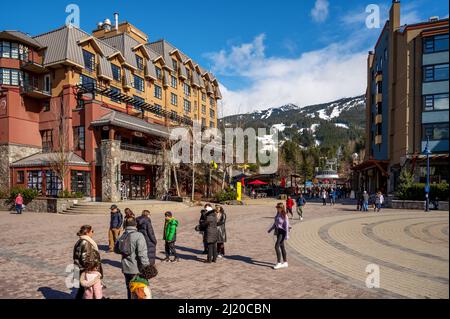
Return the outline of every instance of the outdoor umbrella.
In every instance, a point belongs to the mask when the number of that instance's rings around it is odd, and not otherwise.
[[[246,184],[250,185],[268,185],[268,183],[258,180],[253,181]]]

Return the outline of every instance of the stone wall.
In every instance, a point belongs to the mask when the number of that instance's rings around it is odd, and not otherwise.
[[[401,200],[392,200],[388,202],[387,201],[386,205],[388,208],[401,209],[403,209],[424,210],[425,206],[425,201],[421,201]],[[442,211],[448,211],[449,207],[449,202],[441,201],[439,201],[439,205],[438,209]],[[430,202],[430,209],[433,209],[433,206]]]
[[[10,183],[10,164],[24,158],[28,157],[37,153],[41,152],[41,148],[29,146],[16,145],[12,144],[6,145],[0,145],[0,176],[2,177],[0,180],[0,189],[7,189],[11,186]]]
[[[46,198],[37,198],[32,201],[26,204],[25,212],[48,213],[61,213],[67,209],[78,203],[78,199],[68,199]],[[15,211],[14,202],[8,199],[0,199],[0,211]]]

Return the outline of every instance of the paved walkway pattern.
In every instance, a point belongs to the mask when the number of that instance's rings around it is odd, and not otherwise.
[[[228,216],[227,225],[228,241],[225,246],[227,256],[216,264],[203,264],[201,235],[194,231],[199,217],[199,207],[188,208],[173,212],[180,222],[177,245],[182,262],[171,264],[157,262],[159,274],[151,283],[155,298],[249,298],[347,298],[448,297],[448,214],[399,211],[386,210],[380,215],[370,214],[362,215],[354,211],[354,207],[341,205],[323,207],[312,202],[306,207],[304,222],[292,221],[293,233],[288,245],[289,268],[276,271],[272,269],[275,259],[273,236],[266,233],[273,220],[276,201],[268,201],[261,205],[225,207]],[[107,288],[104,295],[111,298],[125,298],[126,294],[123,276],[120,269],[120,256],[113,253],[106,253],[109,216],[107,212],[102,215],[61,215],[26,213],[20,216],[0,211],[0,298],[73,298],[75,291],[65,287],[66,267],[72,263],[72,251],[77,238],[76,233],[82,224],[91,224],[94,228],[96,241],[100,247]],[[365,283],[365,268],[368,263],[379,264],[381,269],[381,289],[367,289]],[[152,211],[152,220],[158,241],[158,258],[162,258],[164,244],[162,240],[163,211]],[[119,205],[123,212],[125,206]]]
[[[448,226],[449,216],[447,212],[426,213],[418,211],[399,212],[385,209],[382,213],[369,213],[330,217],[317,219],[296,225],[291,239],[289,243],[301,256],[302,260],[349,282],[361,285],[365,284],[367,278],[366,267],[371,264],[379,266],[379,278],[380,290],[397,297],[420,298],[449,298],[449,249]]]

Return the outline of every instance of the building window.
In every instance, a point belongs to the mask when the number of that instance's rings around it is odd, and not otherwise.
[[[376,107],[377,111],[377,114],[380,115],[382,114],[382,103],[380,102],[376,104],[378,105]]]
[[[207,119],[203,118],[201,120],[201,125],[202,127],[206,127],[206,120]]]
[[[206,94],[204,93],[202,93],[202,101],[206,102]]]
[[[445,64],[441,64],[425,66],[423,69],[423,81],[426,82],[439,81],[448,80],[449,78],[449,64],[447,63]]]
[[[178,116],[178,113],[175,111],[171,111],[170,116],[170,117],[172,120],[176,120]]]
[[[215,126],[213,121],[210,121],[210,128],[214,128]]]
[[[448,140],[449,136],[449,124],[448,122],[446,123],[439,123],[427,124],[423,125],[423,140],[426,140],[428,136],[430,140]]]
[[[37,190],[40,194],[42,191],[42,171],[38,170],[40,171],[28,171],[28,181],[27,186],[28,188]]]
[[[423,103],[424,111],[444,110],[448,110],[449,108],[449,96],[448,92],[443,94],[425,95],[423,97]]]
[[[136,75],[134,75],[134,87],[137,91],[144,92],[144,79]]]
[[[215,107],[215,102],[214,98],[210,98],[210,105],[211,107]]]
[[[71,171],[71,191],[73,192],[77,192],[82,193],[86,196],[90,196],[90,173],[85,171],[73,171],[75,170]]]
[[[202,105],[202,114],[206,114],[206,108],[207,110],[206,106],[207,105]]]
[[[42,144],[42,148],[43,152],[48,152],[52,151],[53,147],[53,141],[52,134],[52,130],[43,130],[45,131],[41,131]]]
[[[191,111],[191,102],[189,100],[185,99],[184,100],[184,110],[186,113],[190,113]]]
[[[184,89],[184,93],[186,96],[190,96],[191,94],[191,89],[189,85],[185,83],[184,83],[183,87]]]
[[[28,58],[28,47],[24,46],[24,45],[12,42],[6,41],[0,41],[0,58],[7,58],[16,59],[27,60]]]
[[[160,86],[156,85],[155,84],[154,91],[154,96],[159,99],[162,99],[162,88]]]
[[[177,106],[177,100],[178,96],[176,94],[172,93],[171,94],[171,104],[175,106]]]
[[[78,126],[80,127],[75,127],[73,128],[73,132],[74,146],[75,150],[84,150],[85,148],[85,127],[83,126]]]
[[[153,105],[155,106],[156,114],[155,112],[156,116],[161,117],[163,116],[161,116],[162,112],[162,106],[158,104]]]
[[[178,61],[174,59],[172,59],[172,66],[174,71],[177,72],[178,70]]]
[[[48,196],[52,196],[56,197],[62,190],[62,184],[60,179],[54,171],[48,170],[46,172],[46,195]]]
[[[158,80],[162,80],[162,72],[161,68],[157,67],[155,67],[156,72],[156,76]]]
[[[0,51],[2,59],[3,58],[11,58],[11,43],[6,41],[3,41],[1,44]]]
[[[44,101],[42,104],[42,111],[45,112],[49,112],[50,110],[50,102],[48,101]]]
[[[171,87],[176,89],[177,87],[177,78],[175,76],[171,76]]]
[[[96,81],[95,79],[82,74],[80,76],[80,83],[81,85],[85,85],[89,86],[92,85],[95,87],[96,87]]]
[[[424,53],[432,53],[437,52],[448,51],[449,49],[449,37],[448,33],[446,34],[433,36],[431,37],[427,37],[423,39],[423,44],[424,50],[423,48]]]
[[[119,66],[112,64],[111,65],[112,72],[113,78],[114,80],[120,82],[121,80],[121,68]]]
[[[213,118],[211,119],[215,118],[215,111],[212,109],[210,109],[210,118]]]
[[[387,61],[388,57],[388,52],[387,47],[384,51],[384,60]]]
[[[111,101],[117,103],[121,103],[121,102],[118,96],[121,94],[121,90],[118,88],[111,86],[110,85],[111,97]]]
[[[19,184],[23,184],[25,182],[24,177],[24,171],[17,171],[16,179],[16,183]]]
[[[137,68],[142,71],[144,70],[144,62],[143,58],[137,55],[136,56],[136,60]]]
[[[0,68],[0,84],[7,85],[18,86],[23,84],[23,74],[21,71],[13,69]]]
[[[83,50],[83,57],[85,69],[90,72],[94,72],[95,70],[95,55],[90,52]]]
[[[382,82],[377,82],[376,85],[376,90],[377,94],[381,94],[382,92]]]

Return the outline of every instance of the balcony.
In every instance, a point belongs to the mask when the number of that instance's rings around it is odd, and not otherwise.
[[[21,61],[21,65],[20,66],[23,71],[25,71],[37,74],[41,74],[48,73],[48,71],[44,66],[43,64],[30,60],[23,60],[25,61]]]
[[[381,124],[382,122],[382,114],[377,114],[375,117],[375,124]]]
[[[381,82],[382,82],[382,72],[380,71],[378,71],[375,76],[375,81],[376,83]]]
[[[375,143],[376,145],[381,144],[382,144],[382,135],[376,135],[375,138]]]
[[[20,88],[20,91],[21,95],[37,99],[46,99],[51,98],[51,93],[44,90],[36,86],[26,84]]]
[[[121,150],[123,150],[141,153],[145,154],[160,155],[161,153],[161,151],[156,149],[145,147],[137,145],[129,144],[125,143],[121,143],[121,147],[120,145]]]
[[[382,103],[383,98],[381,93],[377,93],[375,96],[375,103]]]

